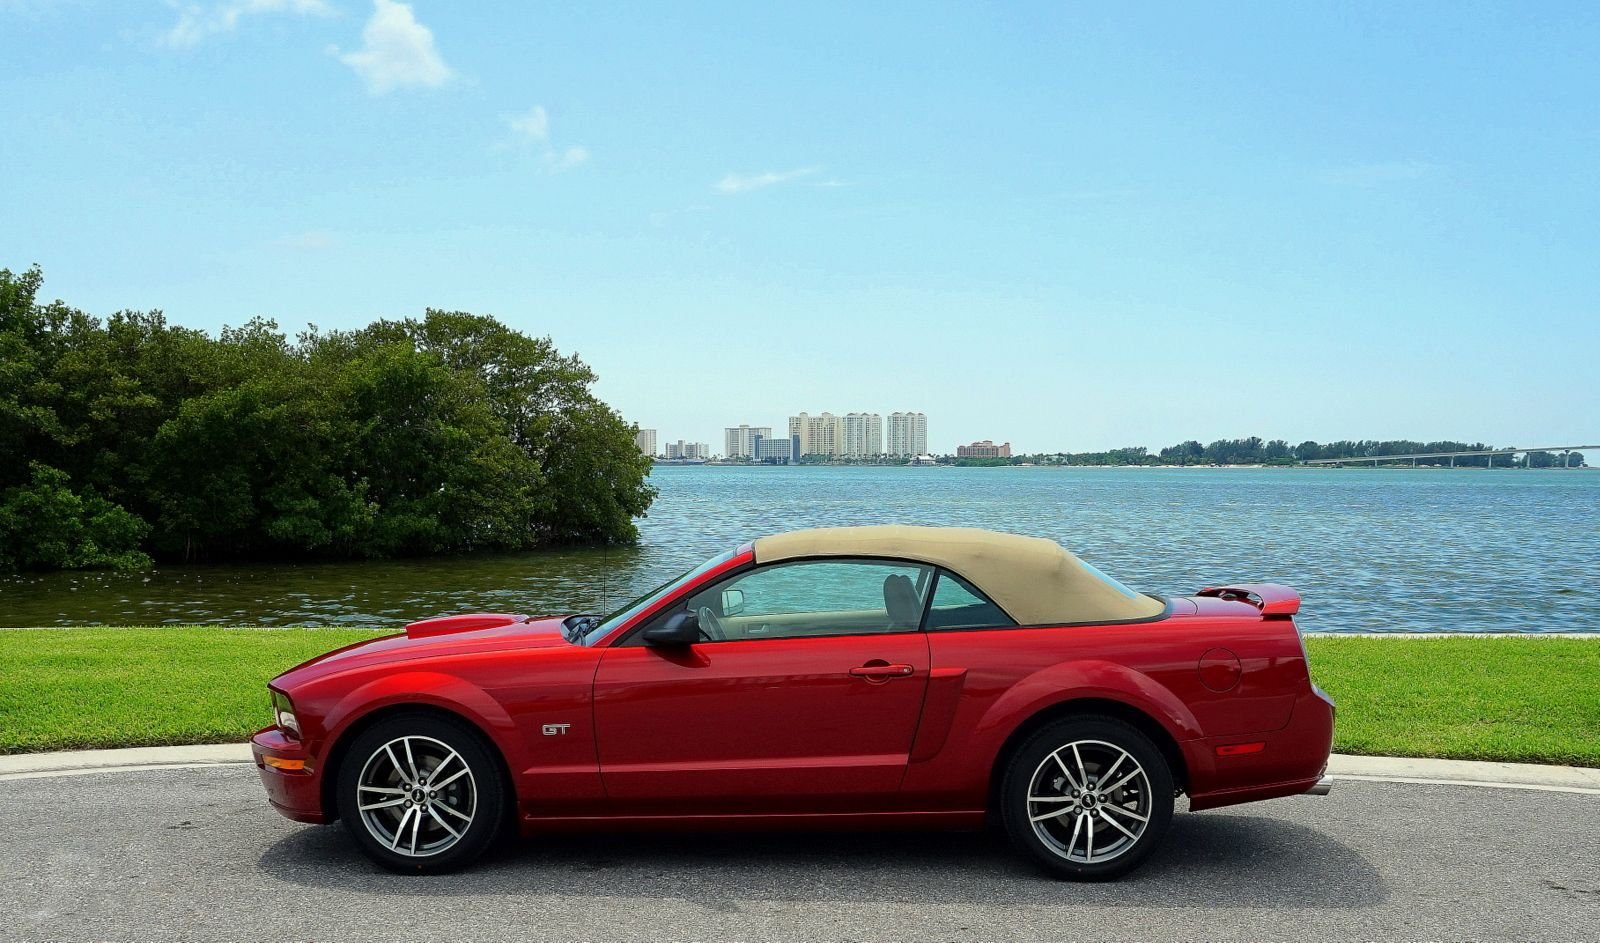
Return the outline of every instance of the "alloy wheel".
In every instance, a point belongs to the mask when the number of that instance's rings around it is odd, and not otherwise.
[[[1025,800],[1027,819],[1038,839],[1055,855],[1078,864],[1100,864],[1118,858],[1137,845],[1152,819],[1152,791],[1149,776],[1133,755],[1121,747],[1105,741],[1088,739],[1071,741],[1048,754],[1033,772]]]
[[[470,767],[460,753],[442,741],[427,736],[403,736],[388,741],[370,754],[357,779],[357,807],[366,830],[384,847],[397,854],[417,858],[435,856],[457,845],[477,815],[478,787]]]

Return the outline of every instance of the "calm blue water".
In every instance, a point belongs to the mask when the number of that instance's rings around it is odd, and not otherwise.
[[[217,623],[250,624],[391,624],[449,611],[507,609],[532,613],[589,610],[616,604],[710,555],[752,537],[801,527],[892,522],[986,527],[1053,538],[1134,588],[1175,595],[1220,582],[1262,580],[1292,584],[1306,598],[1300,624],[1309,631],[1600,631],[1600,472],[1370,469],[1128,469],[807,467],[801,468],[661,467],[653,475],[662,495],[641,525],[642,545],[636,550],[478,556],[378,563],[168,568],[142,574],[60,574],[0,583],[0,625]]]

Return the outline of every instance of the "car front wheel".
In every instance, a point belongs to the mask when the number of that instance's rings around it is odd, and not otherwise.
[[[364,852],[381,866],[400,872],[438,872],[460,867],[477,858],[493,841],[503,825],[506,793],[492,750],[481,734],[464,724],[431,714],[401,714],[383,719],[356,737],[338,770],[337,801],[341,819]]]
[[[1126,874],[1141,864],[1161,841],[1172,816],[1174,792],[1171,770],[1160,750],[1141,731],[1119,720],[1105,717],[1082,717],[1053,722],[1030,737],[1010,759],[1001,787],[1001,816],[1012,843],[1054,876],[1079,880],[1106,880]]]

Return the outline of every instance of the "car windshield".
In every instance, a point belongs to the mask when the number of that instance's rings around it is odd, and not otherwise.
[[[649,608],[687,582],[716,567],[733,559],[739,551],[735,549],[716,555],[700,565],[669,580],[610,614],[585,634],[582,640],[584,644],[591,644],[604,638],[640,613]]]

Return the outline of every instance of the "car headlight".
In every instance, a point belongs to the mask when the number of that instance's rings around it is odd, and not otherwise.
[[[273,714],[275,723],[280,730],[298,739],[302,734],[289,696],[275,689],[270,689]]]

